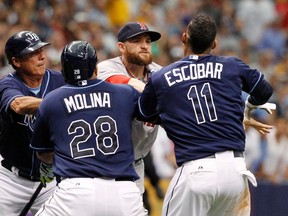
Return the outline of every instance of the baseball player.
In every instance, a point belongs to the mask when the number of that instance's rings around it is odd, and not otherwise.
[[[15,72],[9,74],[0,80],[0,152],[2,157],[0,169],[0,211],[1,215],[18,216],[40,183],[39,166],[40,162],[36,157],[36,153],[29,148],[32,134],[32,125],[35,119],[35,114],[39,105],[48,92],[57,88],[65,83],[63,78],[59,72],[44,68],[46,60],[43,49],[50,44],[41,41],[36,33],[29,31],[22,31],[9,38],[5,46],[5,52],[7,59],[15,70]],[[34,214],[47,199],[54,188],[55,183],[51,183],[50,185],[43,189],[31,208],[31,212]]]
[[[52,92],[45,97],[39,108],[39,112],[36,120],[34,133],[31,144],[31,148],[37,151],[37,155],[47,167],[51,167],[53,161],[53,170],[59,183],[57,189],[36,215],[42,216],[55,215],[82,215],[85,210],[85,216],[103,215],[110,216],[137,216],[146,215],[139,189],[134,181],[139,178],[133,167],[134,157],[131,136],[131,124],[134,117],[139,93],[132,87],[128,85],[114,85],[101,80],[97,79],[97,55],[92,45],[85,41],[73,41],[64,47],[61,58],[62,73],[67,84]]]
[[[121,53],[121,56],[106,60],[103,61],[98,64],[98,78],[113,83],[117,83],[128,84],[132,86],[140,92],[142,92],[151,74],[163,67],[152,61],[151,43],[160,39],[162,34],[154,31],[150,31],[144,23],[133,22],[129,22],[120,29],[118,33],[118,43],[117,45]],[[147,155],[156,139],[158,129],[157,125],[147,123],[142,121],[134,120],[132,128],[132,139],[134,147],[135,159],[134,166],[138,175],[140,176],[140,179],[136,182],[140,189],[142,194],[144,193],[144,164],[142,159]],[[249,120],[245,118],[244,125],[249,125],[257,129],[260,133],[264,134],[269,132],[272,126],[260,123],[251,118]]]
[[[264,75],[259,71],[250,67],[235,57],[216,56],[211,54],[211,50],[216,47],[216,24],[208,15],[198,15],[191,20],[182,36],[183,45],[185,57],[161,69],[152,75],[145,88],[139,100],[139,108],[143,116],[152,118],[160,116],[162,125],[166,131],[169,138],[173,141],[176,160],[178,167],[171,181],[165,196],[162,211],[162,216],[181,216],[185,215],[194,216],[250,216],[250,196],[247,178],[256,187],[256,180],[254,176],[246,167],[244,156],[245,144],[245,134],[243,126],[243,111],[246,118],[250,119],[250,112],[258,106],[267,103],[273,92],[271,85],[264,79]],[[245,111],[241,94],[243,90],[250,94],[245,104]],[[272,112],[265,107],[267,111]]]
[[[152,61],[151,46],[151,42],[157,41],[161,36],[161,34],[157,32],[149,30],[147,26],[143,23],[133,22],[129,22],[120,29],[118,33],[118,41],[117,45],[121,53],[121,56],[103,61],[98,64],[98,78],[113,83],[129,84],[139,91],[142,92],[146,83],[153,72],[160,70],[161,66]],[[140,189],[142,194],[144,193],[144,165],[143,158],[147,155],[150,150],[152,145],[155,141],[158,129],[158,126],[150,123],[134,120],[132,124],[132,140],[134,147],[135,160],[134,165],[137,173],[141,178],[136,182]]]

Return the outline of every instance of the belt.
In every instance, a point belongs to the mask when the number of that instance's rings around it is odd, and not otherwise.
[[[138,158],[140,159],[136,159],[133,163],[134,165],[139,163],[139,162],[143,160],[143,158]]]
[[[242,151],[234,151],[236,150],[233,151],[234,157],[243,157],[244,159],[244,152]],[[215,154],[211,155],[205,158],[216,158]]]
[[[136,180],[132,177],[119,177],[115,178],[115,181],[134,181]]]
[[[116,180],[114,181],[133,181],[134,183],[135,179],[132,177],[118,177],[114,179]],[[56,179],[57,183],[59,183],[63,180],[68,178],[70,177],[63,177],[56,175]],[[112,180],[111,178],[107,178],[103,177],[103,179]],[[102,178],[100,177],[94,177],[97,178]],[[89,178],[88,176],[87,178]]]
[[[40,181],[40,177],[38,176],[32,176],[31,177],[30,172],[29,172],[22,170],[19,169],[14,166],[7,161],[8,160],[3,159],[1,162],[1,165],[5,168],[13,173],[14,173],[19,176],[27,179],[33,181]]]

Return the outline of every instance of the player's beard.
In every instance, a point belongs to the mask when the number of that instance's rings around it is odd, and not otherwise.
[[[153,57],[152,56],[150,52],[149,55],[141,55],[134,53],[129,52],[129,53],[126,54],[126,58],[128,62],[136,65],[145,66],[151,64],[152,62]]]

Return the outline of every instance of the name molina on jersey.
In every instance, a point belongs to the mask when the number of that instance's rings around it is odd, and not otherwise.
[[[172,86],[177,83],[185,81],[198,79],[207,78],[221,79],[221,75],[223,68],[223,64],[220,63],[208,62],[206,64],[202,63],[185,65],[185,66],[179,68],[175,68],[169,71],[164,74],[166,80],[169,86]]]
[[[84,109],[88,109],[100,107],[104,107],[111,108],[111,105],[110,94],[106,92],[96,92],[98,93],[81,94],[77,94],[67,97],[69,98],[64,98],[64,102],[66,106],[68,113]]]

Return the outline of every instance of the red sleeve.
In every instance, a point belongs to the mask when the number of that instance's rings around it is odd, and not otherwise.
[[[132,77],[128,77],[124,75],[114,75],[106,79],[106,81],[111,83],[118,84],[128,84],[128,83],[131,78]]]

